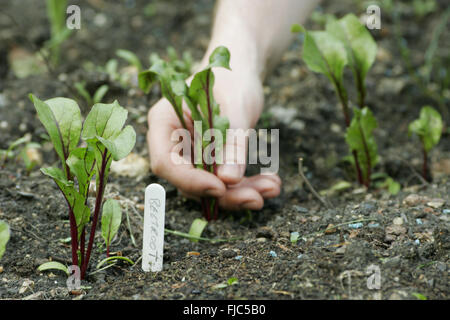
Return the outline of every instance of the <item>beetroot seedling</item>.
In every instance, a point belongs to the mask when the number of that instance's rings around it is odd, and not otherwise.
[[[443,122],[440,113],[433,108],[429,106],[424,106],[421,110],[419,118],[412,122],[409,126],[409,135],[416,134],[419,138],[421,142],[422,146],[423,161],[422,170],[422,175],[425,180],[431,181],[431,176],[429,173],[428,156],[431,149],[439,143],[443,129]]]
[[[9,240],[10,236],[10,230],[9,226],[5,221],[1,220],[0,221],[0,259],[1,259],[6,249],[6,246]]]
[[[366,94],[365,79],[367,73],[375,59],[377,46],[371,35],[352,13],[338,20],[332,18],[327,22],[325,31],[307,31],[297,24],[292,27],[292,32],[300,32],[304,33],[303,54],[303,59],[310,70],[325,75],[333,85],[337,96],[341,104],[347,130],[346,138],[352,157],[352,162],[355,167],[359,183],[369,187],[371,180],[371,171],[377,162],[377,148],[372,133],[377,126],[375,119],[365,103]],[[348,65],[353,73],[358,94],[358,108],[354,108],[353,119],[350,113],[350,104],[348,94],[344,84],[344,69]]]
[[[30,98],[34,104],[40,120],[46,129],[56,152],[61,162],[61,168],[55,167],[41,169],[42,173],[53,179],[62,193],[68,205],[70,226],[72,254],[72,264],[81,267],[81,279],[85,278],[94,241],[97,223],[102,211],[104,193],[111,163],[113,159],[117,161],[127,156],[134,146],[136,137],[134,129],[130,126],[124,126],[128,112],[116,102],[109,104],[95,104],[82,124],[80,109],[78,105],[74,100],[63,98],[55,98],[43,101],[30,94]],[[88,202],[90,181],[95,176],[96,182],[96,196],[92,219]],[[103,211],[107,216],[117,216],[117,200],[109,199]],[[110,219],[105,218],[107,239],[107,247],[116,229],[117,220],[112,223]],[[83,147],[78,147],[81,135],[87,146]],[[91,225],[87,244],[87,228],[90,221]],[[110,213],[110,206],[113,213]]]
[[[187,127],[183,112],[183,102],[185,102],[191,113],[191,118],[194,123],[194,138],[191,142],[192,148],[192,156],[191,162],[195,164],[197,168],[205,170],[217,175],[217,166],[221,159],[221,153],[226,135],[226,131],[229,127],[229,122],[227,118],[220,116],[220,109],[213,96],[214,76],[212,68],[219,67],[230,69],[229,64],[230,54],[227,48],[223,47],[219,47],[214,50],[209,59],[209,65],[201,71],[195,74],[189,87],[185,81],[185,75],[175,70],[173,65],[161,60],[156,61],[152,67],[148,70],[140,73],[139,78],[139,85],[143,91],[148,92],[155,82],[159,82],[162,94],[171,104],[183,128],[187,130]],[[218,215],[218,200],[210,198],[203,198],[202,203],[204,217],[208,220],[217,219]],[[212,130],[213,136],[208,137],[199,133]],[[218,139],[216,135],[220,135],[222,139]],[[207,155],[203,156],[205,152]]]

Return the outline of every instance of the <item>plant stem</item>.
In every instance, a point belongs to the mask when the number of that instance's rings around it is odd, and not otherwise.
[[[68,201],[69,209],[69,215],[70,227],[71,239],[72,259],[72,264],[78,266],[78,256],[77,251],[78,247],[77,238],[78,234],[77,233],[77,227],[75,218],[73,210],[69,202]]]
[[[339,85],[338,81],[334,81],[336,92],[340,100],[345,119],[346,128],[350,127],[350,117],[348,105],[348,100],[347,96],[344,92],[343,88]],[[358,181],[360,184],[364,184],[364,182],[361,169],[358,158],[357,152],[354,149],[352,152],[356,169]]]
[[[99,189],[96,196],[96,200],[93,219],[90,234],[86,256],[84,260],[84,263],[82,267],[81,274],[81,279],[84,279],[87,269],[89,262],[93,244],[95,236],[96,227],[103,200],[104,188],[104,178],[106,167],[108,161],[106,155],[108,154],[106,148],[102,156],[102,162],[100,171],[99,176]]]
[[[431,178],[428,173],[428,154],[424,146],[423,148],[423,160],[422,171],[422,175],[425,180],[429,182],[431,182]]]

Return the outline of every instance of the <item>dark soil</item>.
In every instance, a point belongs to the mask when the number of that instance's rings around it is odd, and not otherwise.
[[[93,254],[90,272],[80,296],[70,294],[66,286],[66,276],[60,271],[40,273],[36,268],[45,261],[54,260],[70,264],[70,244],[64,241],[69,235],[68,213],[64,202],[55,185],[35,169],[28,175],[21,161],[9,161],[0,172],[0,219],[7,221],[11,228],[11,238],[0,264],[0,299],[234,299],[415,299],[418,293],[430,299],[449,299],[449,272],[450,142],[448,129],[431,155],[433,182],[425,185],[417,176],[421,165],[421,153],[417,139],[407,137],[407,127],[425,104],[436,105],[413,82],[400,56],[392,19],[386,14],[380,31],[373,31],[381,52],[367,79],[369,104],[379,122],[376,136],[381,159],[375,171],[386,173],[402,184],[402,191],[394,197],[384,189],[364,190],[358,186],[328,197],[331,207],[326,209],[301,182],[297,172],[297,159],[303,156],[306,176],[318,190],[328,189],[339,180],[354,181],[350,171],[340,159],[347,155],[342,114],[331,87],[324,77],[310,72],[300,59],[300,40],[295,42],[266,83],[266,111],[258,127],[280,128],[280,175],[284,182],[281,196],[268,202],[260,212],[224,214],[220,220],[209,224],[202,236],[210,238],[240,238],[222,243],[195,242],[173,235],[167,235],[165,241],[164,270],[158,273],[143,273],[138,262],[134,267],[121,262],[105,270],[95,272],[96,264],[105,257],[105,248],[99,245]],[[213,1],[152,1],[153,7],[147,7],[148,1],[112,1],[92,0],[81,2],[82,28],[64,43],[62,63],[51,74],[47,72],[20,79],[13,74],[7,59],[13,49],[19,47],[31,52],[42,46],[50,34],[44,6],[24,1],[5,1],[0,13],[0,149],[6,149],[11,142],[29,132],[33,141],[43,144],[44,167],[56,164],[57,160],[48,142],[43,141],[44,130],[27,95],[31,92],[43,99],[59,96],[73,97],[73,82],[85,80],[90,91],[107,82],[111,88],[104,100],[117,100],[130,111],[130,121],[138,134],[135,153],[148,158],[145,136],[147,128],[146,111],[160,97],[157,88],[147,97],[137,89],[109,81],[104,73],[83,67],[88,60],[102,67],[120,48],[132,50],[147,64],[149,53],[156,52],[164,56],[166,47],[172,45],[180,52],[188,49],[198,61],[207,45],[213,8]],[[140,260],[144,188],[151,183],[161,183],[167,190],[166,228],[187,232],[193,219],[201,216],[200,205],[182,198],[173,187],[150,172],[144,179],[134,179],[111,175],[107,196],[119,195],[125,211],[129,214],[134,245],[125,219],[111,249],[135,261]],[[402,1],[400,32],[410,42],[413,64],[421,65],[433,29],[446,8],[445,1],[437,1],[438,9],[419,20]],[[366,11],[359,1],[325,1],[317,11],[340,15],[350,12],[361,14]],[[367,287],[370,265],[380,268],[381,288],[372,290]],[[440,39],[438,55],[449,58],[449,28]],[[236,277],[239,283],[220,289],[214,286]],[[291,232],[299,232],[300,238],[295,245],[290,240]],[[294,110],[290,121],[280,110]],[[309,28],[321,28],[317,21],[309,21]],[[336,230],[322,232],[331,224],[337,226]],[[449,108],[447,88],[444,107]],[[354,220],[362,220],[361,225],[350,225]],[[437,206],[433,199],[440,199],[444,202]],[[2,11],[15,18],[16,25]],[[20,290],[30,280],[28,289]],[[103,242],[98,232],[98,244]]]

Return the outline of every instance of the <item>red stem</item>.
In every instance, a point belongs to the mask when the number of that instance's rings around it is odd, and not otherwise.
[[[99,189],[97,193],[95,206],[93,219],[90,234],[87,251],[83,266],[81,272],[81,279],[84,279],[87,269],[89,262],[93,244],[95,236],[96,227],[100,211],[102,204],[104,189],[104,177],[107,161],[106,157],[107,151],[106,148],[102,156],[102,162],[99,177]]]

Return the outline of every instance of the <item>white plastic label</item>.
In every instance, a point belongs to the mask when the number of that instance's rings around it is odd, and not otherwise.
[[[164,231],[165,221],[165,190],[160,184],[150,184],[145,191],[145,202],[144,221],[143,244],[142,269],[146,272],[152,271],[153,272],[157,272],[162,270],[163,262]]]

